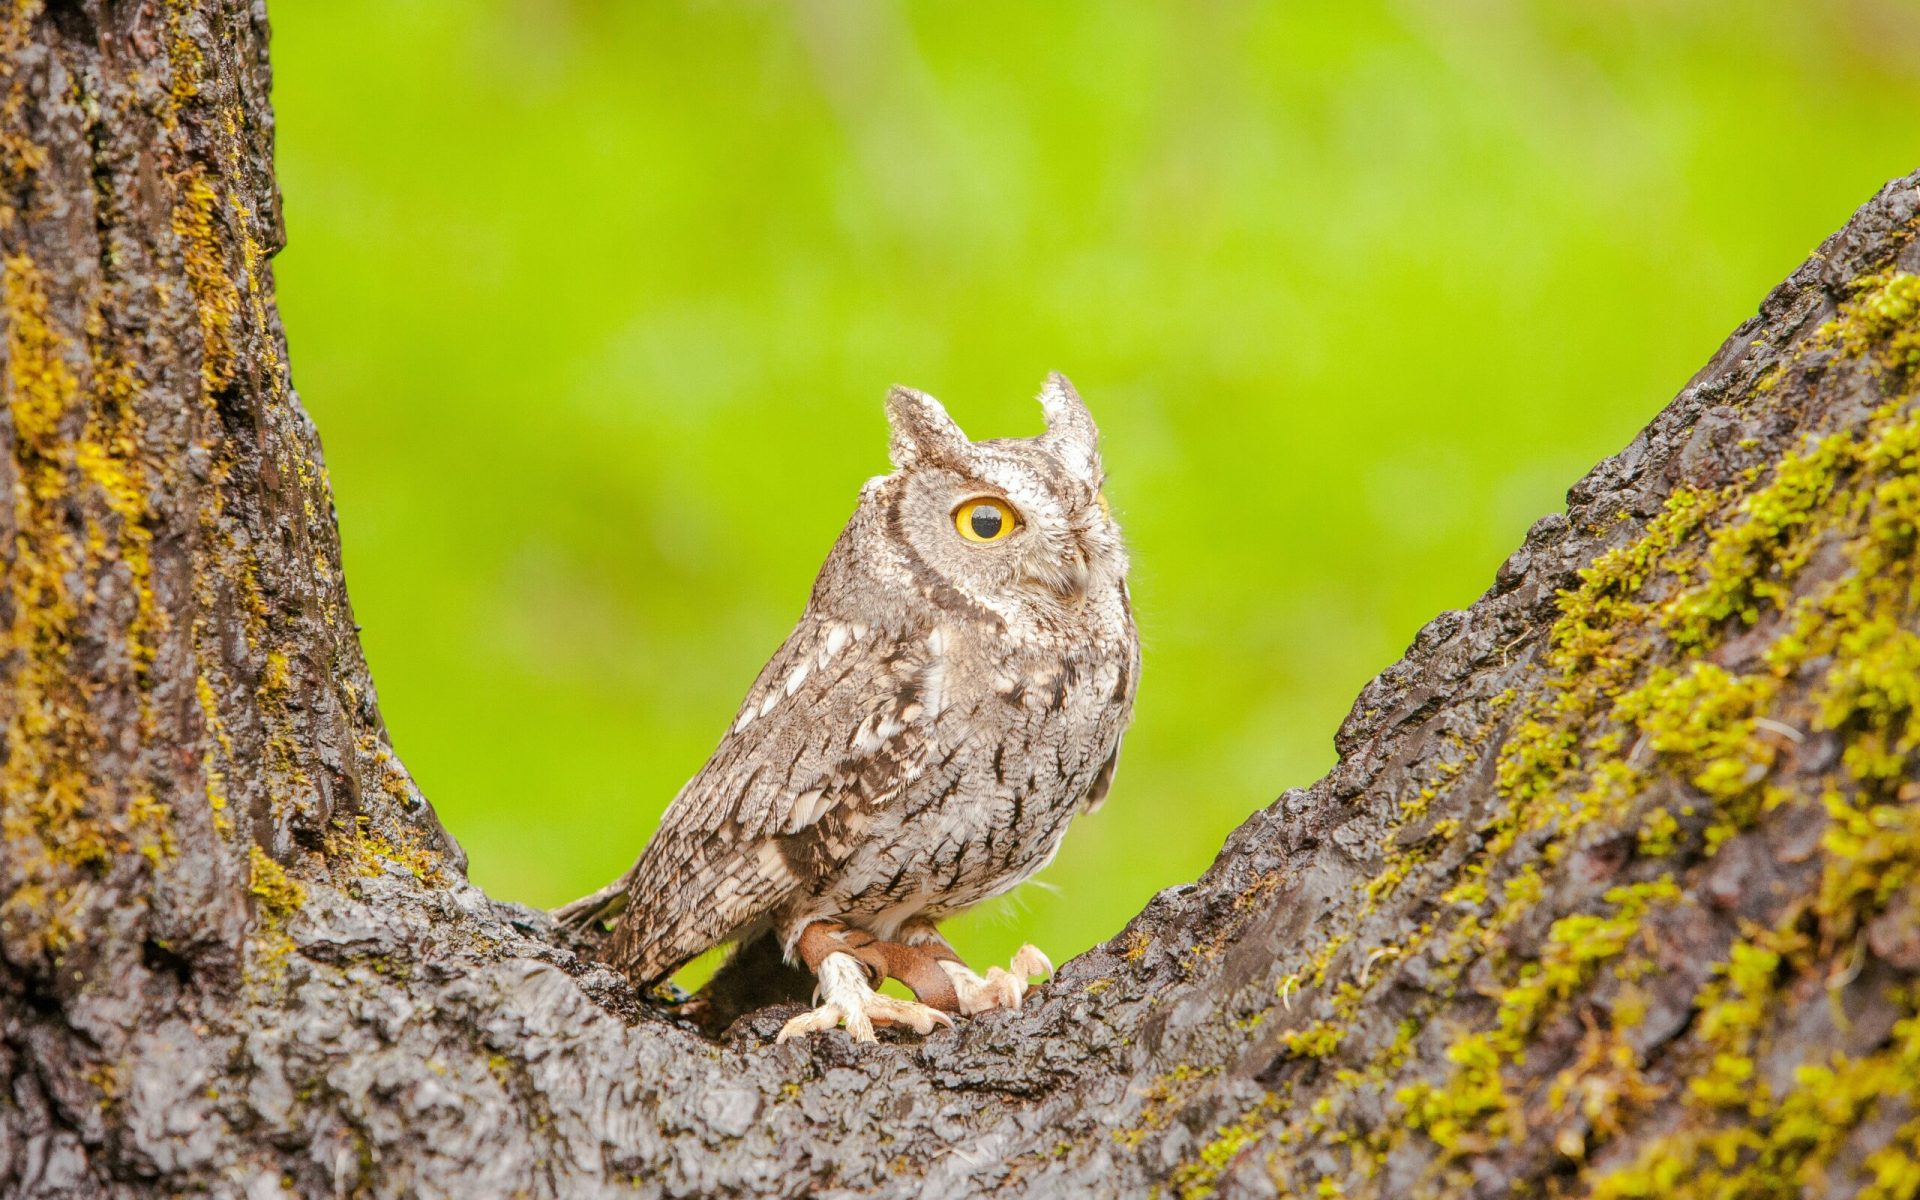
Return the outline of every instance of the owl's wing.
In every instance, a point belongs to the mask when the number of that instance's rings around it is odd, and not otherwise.
[[[714,754],[671,804],[627,880],[628,904],[614,932],[611,960],[639,982],[652,983],[716,944],[735,938],[789,900],[829,878],[852,850],[869,818],[919,772],[933,750],[934,729],[920,698],[930,656],[924,631],[884,631],[809,616],[768,664]]]

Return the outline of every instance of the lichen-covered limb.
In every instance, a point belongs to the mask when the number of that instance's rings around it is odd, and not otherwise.
[[[1920,176],[1891,184],[1785,283],[1633,443],[1573,487],[1568,512],[1540,520],[1471,609],[1441,615],[1355,703],[1332,774],[1250,818],[1201,881],[1162,894],[1115,940],[1066,964],[1047,987],[932,1038],[855,1047],[839,1036],[770,1044],[798,1003],[744,1016],[724,1041],[706,1041],[591,962],[591,934],[482,896],[388,746],[347,607],[319,443],[290,387],[269,262],[278,246],[263,17],[250,1],[22,2],[0,17],[0,467],[0,1079],[0,1194],[25,1196],[934,1194],[1757,1195],[1912,1196],[1920,1134],[1920,626],[1914,599],[1920,500]],[[796,975],[755,945],[730,977],[761,996],[792,996]]]

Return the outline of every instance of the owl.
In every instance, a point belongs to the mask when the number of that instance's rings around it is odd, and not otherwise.
[[[969,969],[937,931],[940,921],[1015,887],[1052,861],[1074,816],[1098,808],[1108,791],[1139,678],[1139,646],[1127,588],[1128,554],[1106,499],[1095,423],[1067,378],[1053,373],[1040,392],[1047,430],[1037,438],[971,441],[932,396],[897,387],[887,397],[892,473],[870,480],[820,571],[799,624],[764,668],[712,756],[677,795],[633,868],[608,888],[557,912],[564,922],[613,919],[608,961],[646,988],[715,945],[771,939],[787,962],[813,974],[817,1007],[788,1021],[778,1040],[843,1026],[855,1041],[873,1041],[875,1024],[901,1025],[920,1033],[993,1008],[1018,1008],[1032,976],[1052,973],[1046,956],[1030,945],[983,976]],[[877,990],[889,975],[917,995],[910,1003]]]

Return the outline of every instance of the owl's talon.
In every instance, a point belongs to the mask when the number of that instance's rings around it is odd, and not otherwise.
[[[1055,973],[1055,968],[1046,954],[1031,944],[1023,944],[1011,959],[1010,968],[1013,974],[1026,978],[1042,975],[1051,980]]]
[[[1019,1011],[1030,985],[1029,978],[1036,975],[1052,976],[1054,968],[1046,955],[1030,944],[1021,946],[1011,961],[1010,969],[992,966],[983,978],[959,961],[944,960],[939,964],[952,981],[959,999],[960,1013],[970,1017],[997,1008]]]
[[[898,999],[878,993],[868,984],[866,971],[857,958],[843,951],[828,954],[819,965],[816,998],[823,1002],[814,1009],[791,1018],[776,1037],[776,1044],[783,1044],[792,1038],[834,1028],[844,1022],[850,1038],[856,1042],[876,1042],[874,1024],[906,1026],[921,1035],[928,1035],[937,1026],[953,1027],[948,1015],[923,1004]]]

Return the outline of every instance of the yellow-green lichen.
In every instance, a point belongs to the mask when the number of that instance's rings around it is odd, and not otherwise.
[[[1907,273],[1882,273],[1863,277],[1853,283],[1854,297],[1841,306],[1838,316],[1819,331],[1822,339],[1855,358],[1870,361],[1899,376],[1920,372],[1920,277]]]
[[[0,763],[0,838],[10,884],[0,915],[8,940],[57,954],[74,936],[65,912],[74,899],[75,871],[103,865],[123,841],[103,807],[89,770],[98,738],[85,690],[68,667],[84,600],[68,584],[80,571],[85,550],[68,527],[64,500],[74,459],[72,435],[81,395],[80,381],[68,359],[69,342],[58,333],[42,273],[30,258],[17,254],[0,265],[0,302],[4,307],[6,347],[4,398],[12,419],[15,535],[6,583],[11,594],[10,681],[0,698],[6,756]]]
[[[258,918],[253,929],[250,982],[255,985],[276,983],[281,978],[295,946],[285,927],[288,919],[306,903],[306,890],[302,884],[288,876],[281,865],[256,844],[249,846],[248,892],[254,899]]]
[[[1280,1105],[1273,1093],[1267,1093],[1261,1100],[1235,1120],[1217,1128],[1213,1136],[1193,1161],[1181,1164],[1172,1173],[1169,1182],[1175,1194],[1183,1200],[1204,1200],[1215,1195],[1218,1179],[1234,1161],[1261,1140]]]
[[[1281,1035],[1281,1042],[1290,1055],[1301,1058],[1326,1058],[1337,1050],[1347,1034],[1347,1026],[1326,1020],[1319,1020],[1301,1029],[1284,1031]]]
[[[276,926],[282,923],[306,902],[305,887],[289,877],[282,866],[257,845],[249,846],[249,872],[248,891],[256,899],[264,924]]]
[[[194,297],[202,336],[201,371],[203,404],[212,404],[212,397],[232,381],[237,364],[233,327],[240,311],[240,295],[228,269],[226,255],[215,221],[222,202],[204,174],[198,171],[187,177],[172,215],[172,228],[180,243],[183,267]]]
[[[1219,1072],[1217,1067],[1200,1068],[1185,1064],[1180,1064],[1156,1077],[1145,1090],[1136,1124],[1114,1129],[1111,1136],[1118,1145],[1129,1150],[1137,1150],[1151,1133],[1164,1129],[1200,1090],[1203,1082]]]
[[[1517,685],[1483,703],[1490,727],[1467,744],[1497,746],[1493,797],[1452,795],[1472,754],[1454,753],[1394,801],[1395,827],[1359,897],[1365,915],[1412,884],[1442,902],[1417,933],[1363,954],[1329,995],[1318,993],[1342,944],[1379,935],[1338,926],[1275,987],[1281,1007],[1320,1004],[1282,1045],[1291,1052],[1337,1049],[1340,1063],[1282,1073],[1322,1089],[1295,1102],[1264,1137],[1275,1179],[1288,1194],[1310,1194],[1328,1170],[1327,1150],[1348,1150],[1347,1190],[1413,1128],[1444,1151],[1420,1187],[1441,1196],[1475,1186],[1465,1158],[1523,1135],[1544,1135],[1565,1159],[1594,1163],[1608,1140],[1637,1136],[1642,1147],[1604,1172],[1605,1195],[1795,1196],[1832,1161],[1844,1131],[1876,1121],[1865,1170],[1877,1197],[1920,1195],[1920,1102],[1894,1048],[1806,1063],[1797,1077],[1841,1092],[1816,1129],[1817,1103],[1770,1087],[1760,1063],[1777,1061],[1785,990],[1826,979],[1836,997],[1895,918],[1920,909],[1920,640],[1913,619],[1920,554],[1920,425],[1912,413],[1920,289],[1911,275],[1864,278],[1832,326],[1758,376],[1779,395],[1787,383],[1849,388],[1864,372],[1887,401],[1854,429],[1817,432],[1769,465],[1754,462],[1761,438],[1744,437],[1730,484],[1679,487],[1640,531],[1597,557],[1557,599],[1559,614],[1531,667],[1523,656]],[[1736,841],[1780,853],[1764,839],[1804,824],[1820,816],[1818,895],[1784,912],[1780,929],[1741,928],[1672,1045],[1649,1050],[1637,1032],[1652,1008],[1674,1002],[1656,969],[1674,953],[1651,930],[1713,930],[1720,914],[1702,909],[1650,922],[1698,885],[1698,867]],[[1424,978],[1389,1040],[1343,1018],[1391,961],[1418,956]],[[1452,1036],[1442,1079],[1406,1080],[1404,1064],[1431,1061],[1434,1024],[1471,981],[1496,1003],[1490,1020]],[[1599,905],[1548,924],[1540,904],[1586,894],[1595,872],[1625,874]],[[1345,1114],[1377,1109],[1380,1097],[1398,1097],[1407,1121],[1357,1129]],[[1479,822],[1436,839],[1425,825],[1435,810]],[[1828,734],[1839,757],[1828,780],[1808,779],[1810,760],[1831,761]],[[1578,1037],[1571,1061],[1527,1057],[1544,1046],[1562,1052]],[[1300,1171],[1294,1149],[1312,1142],[1315,1170]],[[1629,528],[1624,512],[1589,533]]]
[[[419,881],[435,886],[444,882],[439,856],[424,844],[415,830],[403,827],[390,838],[372,829],[371,819],[363,813],[350,822],[336,820],[326,842],[329,860],[346,863],[356,874],[369,877],[383,873],[389,864],[401,867]]]
[[[1873,1053],[1857,1056],[1834,1054],[1801,1065],[1794,1073],[1793,1086],[1777,1099],[1758,1091],[1737,1115],[1702,1115],[1645,1144],[1630,1164],[1610,1170],[1591,1181],[1590,1194],[1598,1200],[1713,1200],[1724,1197],[1787,1197],[1804,1195],[1826,1178],[1827,1169],[1851,1142],[1856,1131],[1879,1116],[1894,1114],[1906,1121],[1869,1159],[1871,1184],[1860,1195],[1912,1198],[1911,1186],[1920,1186],[1920,1172],[1913,1169],[1912,1113],[1920,1110],[1920,1024],[1909,988],[1896,999],[1907,1014],[1895,1023],[1889,1043]]]
[[[1768,1100],[1764,1082],[1754,1080],[1753,1042],[1774,1004],[1774,979],[1781,962],[1779,953],[1745,940],[1732,945],[1728,959],[1716,969],[1717,979],[1699,995],[1695,1034],[1711,1055],[1706,1067],[1688,1080],[1690,1094],[1714,1106],[1730,1108],[1765,1105]]]

